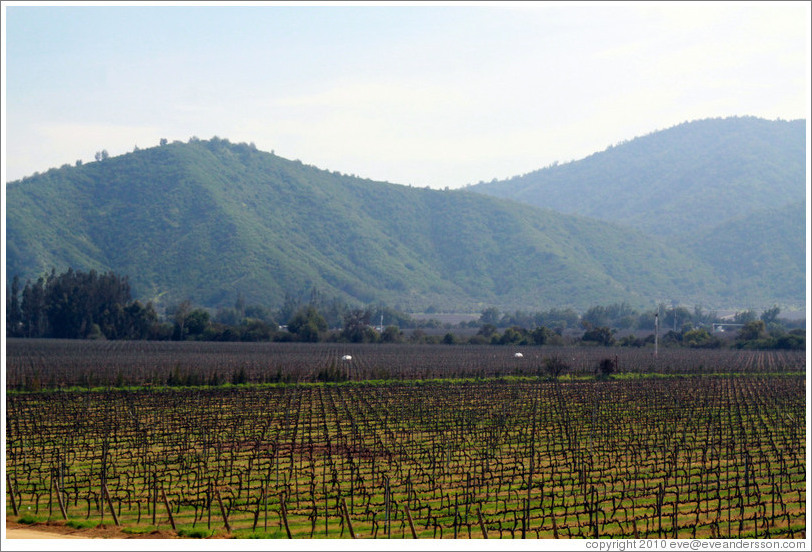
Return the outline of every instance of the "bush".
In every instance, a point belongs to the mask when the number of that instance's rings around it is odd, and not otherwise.
[[[544,364],[544,369],[548,376],[553,379],[557,379],[561,374],[571,367],[557,356],[552,357],[544,358],[543,362]]]
[[[600,379],[605,379],[609,378],[617,369],[617,357],[613,358],[605,358],[601,360],[598,364],[596,368],[596,373]]]

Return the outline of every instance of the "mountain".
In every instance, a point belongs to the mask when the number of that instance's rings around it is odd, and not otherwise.
[[[756,298],[765,296],[782,297],[805,297],[805,284],[806,218],[805,202],[799,201],[781,207],[760,209],[741,217],[732,218],[710,230],[686,236],[684,245],[711,268],[727,285],[723,294],[731,298],[735,296],[745,299],[744,305],[757,303]]]
[[[772,121],[750,117],[692,121],[622,143],[578,161],[553,166],[510,179],[471,186],[470,190],[499,197],[508,198],[565,213],[576,214],[627,225],[646,232],[669,236],[708,231],[729,221],[765,208],[780,208],[790,203],[805,201],[806,132],[804,120]]]
[[[54,269],[113,271],[129,277],[135,298],[167,304],[189,298],[196,304],[213,307],[233,304],[239,293],[250,303],[276,306],[286,295],[316,288],[324,295],[362,303],[382,301],[405,310],[419,311],[428,307],[473,311],[488,306],[529,309],[570,306],[581,309],[622,300],[644,307],[669,299],[713,308],[734,305],[741,299],[714,270],[711,260],[622,225],[537,208],[464,190],[438,191],[372,181],[323,170],[260,151],[251,146],[217,139],[176,142],[74,167],[67,166],[7,184],[7,280],[18,274],[24,282]],[[784,298],[780,293],[759,298],[767,305]]]

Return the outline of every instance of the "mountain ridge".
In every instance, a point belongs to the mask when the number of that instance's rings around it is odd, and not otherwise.
[[[431,308],[475,311],[487,306],[528,309],[571,306],[579,309],[619,301],[646,307],[664,299],[719,309],[758,299],[763,305],[803,303],[795,291],[776,286],[765,297],[739,296],[727,284],[701,243],[676,244],[625,226],[485,196],[469,189],[442,191],[378,182],[320,169],[215,137],[208,141],[174,142],[75,167],[65,167],[7,184],[7,277],[35,278],[50,269],[111,270],[129,277],[136,298],[168,304],[188,298],[201,305],[215,307],[232,304],[239,294],[254,304],[277,305],[289,294],[312,289],[347,300],[365,303],[382,301],[413,312]],[[750,281],[750,289],[758,289],[758,277]]]
[[[555,165],[503,180],[469,186],[469,190],[556,210],[629,225],[643,231],[677,236],[689,228],[703,230],[762,207],[779,207],[787,202],[805,200],[806,120],[771,121],[754,117],[729,117],[691,121],[625,141],[577,161]]]

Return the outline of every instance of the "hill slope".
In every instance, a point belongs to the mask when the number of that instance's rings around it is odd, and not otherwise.
[[[805,253],[806,249],[805,202],[799,201],[781,207],[758,210],[741,217],[733,218],[708,231],[684,236],[684,243],[697,257],[713,268],[714,272],[726,282],[726,290],[722,293],[731,298],[735,296],[744,301],[741,306],[758,305],[759,297],[805,297]]]
[[[688,231],[703,232],[723,223],[765,208],[776,208],[805,199],[805,120],[771,121],[749,117],[693,121],[628,141],[578,161],[550,167],[508,180],[474,185],[470,190],[574,214],[625,224],[646,232],[676,236]]]
[[[186,298],[205,306],[231,305],[239,292],[249,302],[278,305],[286,293],[318,288],[322,293],[365,303],[380,300],[405,309],[441,308],[475,310],[485,305],[529,309],[563,305],[579,308],[621,300],[647,306],[668,298],[717,308],[720,300],[736,302],[706,262],[622,226],[538,209],[465,191],[439,191],[375,182],[321,170],[222,139],[169,144],[77,167],[65,167],[7,185],[7,275],[30,279],[52,268],[112,270],[129,276],[135,297],[168,303]]]

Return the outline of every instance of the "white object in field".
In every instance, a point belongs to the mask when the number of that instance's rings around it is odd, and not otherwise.
[[[514,354],[515,359],[516,358],[523,358],[523,354],[519,352],[518,352]]]
[[[347,361],[352,360],[352,356],[350,355],[344,355],[343,357],[342,355],[342,360]]]

